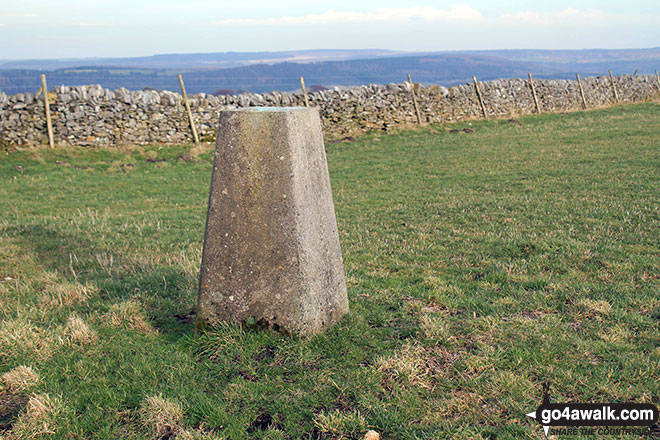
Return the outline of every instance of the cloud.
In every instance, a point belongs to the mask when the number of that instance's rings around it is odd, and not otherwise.
[[[531,25],[550,25],[565,24],[568,22],[599,22],[606,21],[611,17],[602,11],[598,10],[580,10],[573,8],[568,8],[560,11],[552,11],[541,13],[526,11],[519,12],[515,14],[505,14],[500,17],[501,21],[512,24]]]
[[[36,18],[41,16],[39,14],[27,13],[20,14],[18,13],[6,13],[4,14],[0,14],[1,17],[10,18]]]
[[[500,28],[539,26],[564,27],[568,25],[579,26],[608,26],[616,24],[637,25],[658,23],[660,19],[657,15],[613,14],[596,9],[581,10],[574,8],[543,12],[524,11],[485,18],[477,9],[467,5],[456,5],[447,10],[429,6],[417,6],[398,8],[379,8],[366,12],[360,12],[341,10],[329,10],[323,13],[294,16],[284,16],[260,18],[232,18],[212,22],[213,25],[278,26],[303,25],[317,25],[350,23],[409,22],[432,23],[436,22],[455,23],[462,25],[478,23],[482,25],[490,25]]]
[[[445,21],[449,20],[478,22],[486,20],[476,9],[466,5],[457,5],[448,10],[439,9],[428,6],[424,7],[392,8],[379,8],[369,12],[336,11],[330,10],[320,14],[310,14],[302,16],[287,16],[255,19],[251,18],[229,19],[213,22],[216,25],[286,25],[309,24],[327,24],[351,22],[411,21]]]

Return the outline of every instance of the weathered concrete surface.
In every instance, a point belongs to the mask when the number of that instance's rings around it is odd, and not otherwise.
[[[199,289],[198,318],[200,324],[216,324],[222,321],[243,322],[251,318],[290,333],[301,334],[317,333],[337,322],[348,310],[345,279],[318,109],[294,107],[290,108],[259,108],[223,111],[220,116],[212,178]]]

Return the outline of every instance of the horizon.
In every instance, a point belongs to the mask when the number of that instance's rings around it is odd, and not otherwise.
[[[457,50],[398,50],[383,48],[324,48],[269,50],[239,51],[235,50],[208,52],[166,52],[127,56],[105,56],[71,57],[33,58],[0,58],[0,63],[5,62],[30,61],[64,61],[118,59],[147,58],[160,56],[179,55],[200,55],[233,54],[282,53],[293,52],[297,53],[306,52],[321,52],[325,51],[330,52],[334,51],[339,52],[344,51],[348,52],[375,51],[392,52],[393,56],[404,55],[427,54],[467,53],[474,52],[534,51],[537,52],[569,52],[592,51],[633,51],[656,50],[660,50],[660,45],[656,46],[644,47],[609,48],[607,47],[589,47],[568,49],[564,48],[549,49],[533,48],[506,48]]]
[[[144,57],[89,58],[0,61],[0,77],[4,94],[11,94],[32,92],[39,88],[40,74],[48,71],[49,84],[72,85],[98,84],[107,89],[126,88],[130,90],[156,89],[178,90],[177,74],[185,75],[188,92],[213,94],[217,92],[237,94],[246,91],[260,93],[276,90],[289,91],[299,89],[301,75],[311,85],[328,87],[396,83],[410,73],[418,83],[448,86],[464,83],[475,75],[484,81],[502,78],[518,78],[530,74],[543,79],[570,79],[577,73],[584,77],[600,75],[611,70],[615,74],[652,74],[660,67],[660,48],[641,48],[637,49],[612,49],[552,50],[516,49],[463,51],[407,52],[378,49],[346,50],[320,49],[304,51],[260,52],[226,52],[183,54],[160,54]]]

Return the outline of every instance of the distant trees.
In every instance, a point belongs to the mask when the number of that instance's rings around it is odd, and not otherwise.
[[[322,85],[316,84],[312,84],[314,85],[309,86],[309,91],[312,92],[317,92],[325,90],[328,90],[328,88]]]
[[[222,88],[224,89],[219,89],[212,93],[212,95],[216,96],[233,95],[241,95],[239,94],[247,93],[247,91],[242,89],[239,89],[235,91],[230,89],[226,89]]]
[[[234,95],[234,91],[229,89],[219,89],[212,93],[212,95],[217,96],[230,95]]]

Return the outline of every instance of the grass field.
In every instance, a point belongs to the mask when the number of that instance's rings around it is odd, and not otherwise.
[[[550,381],[552,401],[660,402],[660,104],[650,103],[596,111],[524,117],[518,123],[494,120],[433,127],[391,135],[370,134],[351,142],[326,146],[351,304],[351,314],[325,334],[306,339],[230,325],[200,334],[194,332],[194,311],[211,167],[211,146],[32,149],[0,153],[0,428],[4,439],[232,438],[291,439],[361,438],[369,428],[378,431],[384,439],[474,439],[543,438],[541,427],[524,416],[541,404],[542,382]],[[474,132],[449,132],[468,127]],[[186,153],[194,160],[176,159]]]

